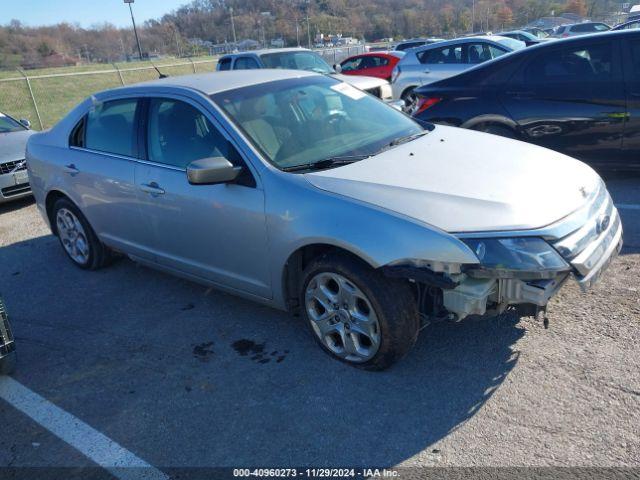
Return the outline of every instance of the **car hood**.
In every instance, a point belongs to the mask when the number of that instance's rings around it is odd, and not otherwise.
[[[338,168],[305,174],[305,178],[317,188],[381,207],[449,232],[481,232],[537,229],[558,221],[583,206],[592,193],[599,188],[601,180],[593,170],[583,163],[554,151],[498,136],[451,127],[437,126],[433,131],[418,139],[396,147],[368,159]]]
[[[357,88],[361,90],[368,90],[374,88],[380,87],[389,83],[387,81],[379,78],[363,76],[352,75],[336,74],[332,74],[333,77],[341,81],[348,83]]]
[[[25,151],[28,138],[34,133],[32,130],[23,130],[21,131],[4,133],[0,133],[0,163],[24,159],[25,157]]]

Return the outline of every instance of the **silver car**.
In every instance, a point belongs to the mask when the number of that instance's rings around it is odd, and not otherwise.
[[[22,120],[18,121],[0,111],[0,203],[2,203],[22,198],[31,194],[25,158],[25,151],[28,138],[32,135],[33,131],[29,129],[30,125],[27,120]]]
[[[478,64],[498,57],[512,51],[526,47],[525,43],[511,38],[496,36],[477,36],[439,42],[408,50],[402,60],[394,67],[391,80],[393,99],[398,100],[404,100],[409,112],[418,98],[412,93],[415,88],[455,75]]]
[[[73,263],[86,270],[105,266],[117,252],[140,263],[301,315],[322,348],[334,357],[366,369],[384,369],[411,350],[421,326],[430,321],[496,313],[519,304],[527,314],[538,313],[571,275],[585,288],[596,281],[622,244],[620,218],[600,177],[589,166],[553,151],[488,134],[441,126],[425,128],[379,100],[329,76],[300,71],[268,70],[257,72],[228,72],[171,78],[99,93],[80,104],[48,132],[38,133],[29,140],[27,155],[33,190],[39,210]]]

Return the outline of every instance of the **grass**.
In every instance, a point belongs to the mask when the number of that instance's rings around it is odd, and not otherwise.
[[[125,85],[156,79],[158,75],[150,61],[121,63],[116,64],[121,71],[122,81],[113,64],[94,64],[69,67],[30,70],[26,72],[30,79],[31,86],[42,122],[42,128],[49,128],[59,120],[72,108],[85,98],[96,92],[121,86],[123,81]],[[0,71],[0,111],[19,119],[24,118],[29,119],[36,130],[41,128],[26,80],[22,78],[19,71]],[[176,76],[194,73],[194,65],[187,59],[168,58],[153,62],[161,72],[171,76]],[[215,70],[216,60],[211,57],[193,58],[195,64],[196,73],[210,72]],[[38,78],[44,75],[61,75],[52,77]],[[176,66],[166,66],[180,63]]]

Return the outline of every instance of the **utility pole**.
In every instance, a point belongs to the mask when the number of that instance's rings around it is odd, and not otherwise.
[[[310,25],[308,9],[307,8],[306,17],[307,25],[308,43],[308,47],[310,50],[312,46],[311,44]]]
[[[474,33],[475,31],[475,0],[472,0],[472,18],[471,33]]]
[[[235,26],[233,14],[233,7],[229,7],[231,23],[232,28],[232,32],[234,44],[234,48],[238,47],[237,46],[237,40]]]
[[[142,60],[142,52],[138,35],[134,17],[131,4],[136,0],[124,0],[124,3],[128,4],[129,6],[132,21],[137,47],[139,54],[139,59]]]

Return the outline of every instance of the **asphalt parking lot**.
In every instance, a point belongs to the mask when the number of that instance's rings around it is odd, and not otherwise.
[[[530,318],[503,317],[432,325],[423,330],[415,349],[399,366],[382,373],[363,372],[332,360],[317,347],[298,318],[121,260],[107,269],[88,273],[73,266],[43,223],[32,201],[0,206],[0,290],[8,306],[17,341],[19,364],[13,380],[0,379],[0,397],[14,401],[0,401],[0,466],[29,466],[92,467],[116,446],[127,460],[144,462],[162,471],[170,467],[251,466],[640,466],[640,280],[640,177],[616,176],[606,180],[623,217],[625,247],[600,284],[584,295],[573,283],[566,285],[550,306],[550,329]],[[85,446],[101,438],[94,451]],[[25,414],[15,404],[27,403]]]

